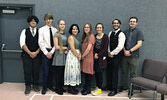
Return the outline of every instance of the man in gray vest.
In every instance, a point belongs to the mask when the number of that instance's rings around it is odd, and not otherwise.
[[[128,80],[130,80],[131,80],[131,78],[135,77],[136,75],[136,69],[138,65],[139,59],[139,48],[141,47],[144,40],[143,35],[143,33],[138,29],[136,27],[138,23],[138,18],[136,17],[131,17],[129,20],[129,29],[128,29],[124,32],[126,37],[126,41],[124,47],[124,55],[122,61],[122,85],[124,86],[121,88],[125,90],[129,88]],[[128,73],[130,73],[130,79],[129,79],[128,78]]]

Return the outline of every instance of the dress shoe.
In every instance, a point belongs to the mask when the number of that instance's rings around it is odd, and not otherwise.
[[[64,89],[61,90],[64,92],[66,92],[66,90]]]
[[[117,92],[116,91],[112,91],[107,95],[109,96],[113,96],[117,94]]]
[[[68,93],[74,94],[74,95],[78,94],[79,91],[75,89],[75,86],[68,86]]]
[[[91,92],[90,90],[86,90],[86,91],[80,94],[85,95],[92,93]]]
[[[43,88],[41,93],[43,94],[41,95],[45,95],[47,91],[47,88]]]
[[[126,90],[128,89],[121,86],[118,90],[118,92],[124,92],[122,91]]]
[[[53,92],[56,90],[52,87],[47,87]]]
[[[75,88],[72,89],[78,94],[79,92],[80,91]]]
[[[33,85],[33,89],[35,92],[39,92],[40,90],[38,86],[37,85]]]
[[[84,93],[86,90],[86,88],[83,88],[81,91],[81,93]]]
[[[76,95],[79,93],[73,89],[69,89],[68,92],[69,93]]]
[[[58,95],[63,95],[63,91],[57,90],[55,90],[55,93],[60,94]]]
[[[26,86],[26,88],[24,94],[27,95],[29,94],[31,90],[31,86]]]

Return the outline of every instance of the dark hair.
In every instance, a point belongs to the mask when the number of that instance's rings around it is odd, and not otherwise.
[[[114,23],[114,21],[117,20],[120,25],[121,25],[121,21],[119,19],[114,19],[112,22],[113,25]]]
[[[102,25],[103,31],[104,29],[104,25],[101,23],[97,23],[95,27],[96,30],[97,26],[98,25]]]
[[[72,30],[74,26],[76,26],[78,30],[78,33],[80,33],[80,30],[78,25],[76,24],[72,24],[69,29],[69,33],[72,34]]]
[[[28,24],[29,23],[34,19],[37,24],[38,24],[39,21],[37,17],[32,15],[33,16],[29,16],[27,19]]]
[[[136,22],[138,22],[138,18],[133,16],[134,17],[130,17],[129,21],[129,23],[131,19],[136,19]]]
[[[46,13],[44,17],[44,20],[49,19],[53,19],[53,15],[49,13]]]

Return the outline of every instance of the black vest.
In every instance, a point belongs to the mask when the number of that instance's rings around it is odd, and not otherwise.
[[[31,31],[30,32],[30,28],[27,28],[25,34],[26,37],[25,42],[26,45],[31,52],[35,52],[39,47],[38,42],[38,28],[36,34],[33,38]],[[23,49],[23,51],[24,51],[24,50]]]
[[[115,32],[112,32],[110,36],[110,51],[112,51],[117,47],[118,43],[118,37],[121,32],[121,30],[119,30],[116,34],[115,36]],[[118,55],[120,55],[121,52],[120,51]],[[114,56],[115,56],[115,55],[114,54]]]

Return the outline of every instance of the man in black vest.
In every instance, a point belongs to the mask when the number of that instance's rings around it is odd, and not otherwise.
[[[112,22],[113,28],[114,30],[109,33],[109,38],[108,53],[108,66],[107,75],[108,79],[107,77],[108,83],[108,89],[112,91],[107,95],[109,96],[113,96],[117,94],[118,77],[118,72],[120,60],[122,52],[122,50],[124,46],[125,41],[125,37],[124,33],[120,30],[121,21],[118,19],[114,19]]]
[[[21,57],[23,62],[24,76],[25,84],[26,88],[24,93],[26,94],[26,95],[30,93],[31,89],[31,83],[33,86],[34,91],[38,92],[41,90],[38,87],[39,74],[40,60],[40,49],[38,43],[38,31],[37,27],[36,27],[39,21],[37,17],[35,16],[29,16],[27,19],[28,24],[29,22],[29,27],[26,29],[22,30],[20,37],[20,47],[21,47],[23,52],[21,53]]]

